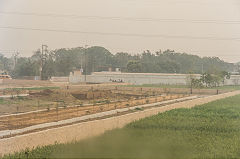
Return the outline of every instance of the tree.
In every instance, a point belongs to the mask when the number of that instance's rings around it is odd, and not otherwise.
[[[26,58],[23,57],[19,58],[15,68],[12,72],[12,73],[14,77],[29,76],[35,76],[39,75],[39,65],[34,61],[30,59],[32,58]]]
[[[7,72],[10,72],[12,68],[13,62],[12,60],[6,57],[4,57],[1,53],[0,55],[0,70]]]
[[[207,87],[216,87],[220,85],[221,83],[224,84],[224,81],[227,77],[228,79],[230,78],[230,74],[229,73],[225,71],[222,71],[214,74],[206,73],[202,74],[200,79],[203,84]]]
[[[127,65],[127,68],[128,72],[133,72],[138,73],[142,72],[142,65],[140,61],[129,61]]]
[[[113,61],[113,55],[106,49],[102,47],[96,46],[92,47],[86,49],[87,60],[86,58],[87,66],[87,73],[90,74],[91,72],[100,71],[107,71],[108,69],[109,68],[114,66],[115,65]]]
[[[222,82],[223,85],[225,83],[225,79],[230,79],[231,78],[231,74],[229,72],[225,71],[221,71],[218,76],[221,78]]]

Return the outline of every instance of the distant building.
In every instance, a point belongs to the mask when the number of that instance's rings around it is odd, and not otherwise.
[[[0,71],[0,75],[8,75],[7,71],[1,70]]]
[[[8,73],[6,71],[0,70],[0,77],[1,81],[3,79],[12,79],[10,75],[8,75]]]

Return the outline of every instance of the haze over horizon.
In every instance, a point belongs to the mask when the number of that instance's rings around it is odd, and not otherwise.
[[[43,44],[47,44],[50,49],[78,47],[86,45],[95,46],[102,46],[108,49],[113,53],[120,52],[128,52],[134,54],[141,53],[145,50],[156,51],[160,49],[172,49],[178,52],[184,52],[201,56],[216,56],[228,62],[240,62],[240,2],[236,0],[204,0],[200,1],[188,0],[170,0],[166,1],[158,0],[86,0],[43,0],[39,1],[35,0],[0,0],[0,51],[9,57],[15,51],[19,51],[22,56],[29,56]]]

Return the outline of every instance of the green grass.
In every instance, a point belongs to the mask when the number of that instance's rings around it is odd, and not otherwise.
[[[147,87],[162,88],[189,88],[189,86],[185,85],[170,85],[156,84],[145,84],[141,85],[124,85],[121,87]]]
[[[171,85],[155,84],[145,84],[141,85],[125,85],[121,87],[147,87],[162,88],[189,88],[189,86],[187,85]],[[240,86],[220,86],[220,87],[204,88],[202,89],[213,89],[228,90],[240,90]]]
[[[222,90],[226,89],[235,90],[240,90],[240,86],[239,85],[237,86],[226,86],[216,87],[219,89],[224,89]],[[213,87],[213,89],[214,89],[214,88]],[[216,89],[216,88],[215,87],[215,89]]]
[[[206,158],[214,158],[218,159],[233,158],[240,158],[240,95],[213,102],[190,109],[178,109],[159,114],[155,116],[143,119],[132,123],[123,128],[107,132],[103,135],[74,143],[64,144],[58,144],[34,149],[33,151],[17,153],[11,156],[6,156],[3,158],[26,158],[27,154],[29,158],[102,158],[144,158],[148,159],[155,158],[171,159]]]
[[[4,98],[0,98],[0,104],[4,104],[5,103]]]

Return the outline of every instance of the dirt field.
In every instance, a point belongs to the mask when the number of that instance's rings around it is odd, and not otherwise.
[[[108,84],[76,85],[69,85],[65,83],[52,83],[45,81],[18,81],[15,80],[11,81],[7,81],[9,85],[1,85],[3,86],[0,92],[0,95],[10,95],[10,98],[0,98],[0,130],[11,130],[23,128],[39,124],[58,121],[82,116],[110,110],[133,107],[134,106],[153,103],[185,97],[194,94],[210,95],[224,93],[224,91],[208,90],[191,90],[187,88],[136,88],[126,87],[119,85]],[[19,94],[29,94],[25,97],[20,97]],[[11,85],[11,87],[7,86]]]
[[[13,96],[17,96],[11,98],[0,98],[0,115],[4,115],[9,114],[26,112],[54,108],[58,105],[60,107],[66,107],[78,105],[101,104],[101,103],[121,101],[127,100],[131,100],[134,98],[140,98],[159,95],[166,94],[190,94],[186,92],[179,92],[175,91],[163,90],[159,89],[153,90],[155,89],[140,88],[131,88],[107,84],[99,85],[70,85],[64,86],[61,84],[58,85],[52,85],[41,87],[24,87],[6,88],[0,90],[0,96],[5,95]],[[21,97],[17,95],[22,94],[30,94],[26,97]]]
[[[95,101],[81,100],[74,97],[74,91],[77,96],[83,92],[88,92],[88,99],[91,95],[92,91],[96,92],[98,88],[105,90],[104,86],[107,88],[113,86],[114,88],[116,84],[106,84],[86,85],[82,84],[78,85],[70,85],[67,83],[62,82],[58,82],[52,83],[48,81],[43,81],[21,80],[4,80],[4,83],[0,84],[0,115],[4,115],[9,114],[26,112],[40,110],[50,108],[54,108],[57,102],[61,106],[70,106],[86,104],[90,104]],[[1,96],[7,96],[5,95],[13,96],[17,96],[21,94],[29,94],[29,97],[2,98]],[[100,98],[104,98],[103,95]],[[109,99],[101,99],[103,100],[107,100]],[[98,98],[98,95],[95,96]],[[93,99],[96,97],[92,97]]]
[[[22,128],[38,124],[46,123],[51,122],[68,119],[81,116],[92,114],[99,112],[102,112],[115,109],[126,108],[142,104],[147,104],[154,103],[167,100],[179,98],[183,97],[183,95],[166,95],[164,96],[158,96],[143,98],[136,98],[131,100],[111,101],[100,104],[95,103],[89,106],[82,106],[78,105],[74,107],[60,107],[62,108],[56,106],[54,109],[51,109],[39,112],[35,112],[21,115],[13,115],[4,117],[0,117],[0,130],[10,130]]]

